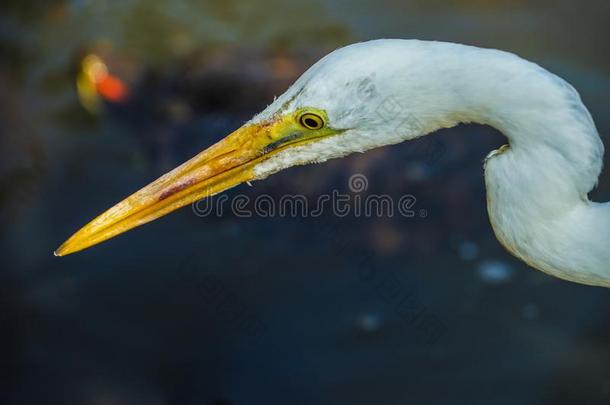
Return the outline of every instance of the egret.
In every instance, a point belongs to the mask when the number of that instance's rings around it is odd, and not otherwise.
[[[460,123],[479,123],[494,127],[506,136],[508,143],[489,154],[484,163],[488,214],[496,237],[508,251],[532,267],[559,278],[583,284],[610,287],[610,203],[596,203],[589,200],[588,194],[596,185],[603,166],[604,147],[591,116],[576,90],[564,80],[535,64],[507,52],[452,43],[395,39],[383,39],[354,44],[335,50],[314,64],[283,94],[241,128],[98,216],[68,239],[54,254],[62,256],[84,249],[167,214],[181,207],[250,180],[258,180],[291,166],[322,162],[329,159],[418,138],[442,128],[452,127]],[[401,107],[388,114],[385,107],[388,102]]]

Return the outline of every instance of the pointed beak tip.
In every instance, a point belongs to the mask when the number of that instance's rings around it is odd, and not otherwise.
[[[71,254],[75,252],[75,250],[73,250],[69,249],[66,242],[63,242],[58,248],[53,251],[53,256],[56,257],[62,257]]]
[[[53,251],[53,255],[56,257],[61,257],[65,255],[65,250],[63,245],[57,248],[57,249]]]

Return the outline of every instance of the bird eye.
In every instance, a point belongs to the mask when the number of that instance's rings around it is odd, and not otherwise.
[[[317,130],[323,128],[325,124],[323,118],[318,115],[311,113],[306,113],[301,115],[299,119],[299,123],[304,127],[311,130]]]

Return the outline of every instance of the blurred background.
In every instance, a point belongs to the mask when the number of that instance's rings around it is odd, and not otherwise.
[[[366,193],[411,194],[417,198],[415,217],[346,218],[238,218],[230,214],[199,218],[189,207],[85,252],[57,259],[51,253],[70,234],[101,211],[232,131],[267,105],[317,59],[339,46],[362,40],[385,37],[445,40],[513,51],[564,77],[579,90],[608,146],[610,129],[610,4],[606,1],[526,0],[340,0],[334,1],[158,0],[3,0],[0,6],[0,330],[0,402],[8,404],[400,404],[610,404],[610,296],[607,290],[564,282],[535,271],[512,258],[496,241],[487,220],[481,163],[487,152],[505,143],[498,131],[483,126],[460,126],[417,141],[317,165],[286,170],[262,182],[229,191],[252,196],[302,193],[312,200],[333,189],[348,193],[348,177],[358,172],[369,178]],[[593,198],[610,201],[610,176],[606,172]]]

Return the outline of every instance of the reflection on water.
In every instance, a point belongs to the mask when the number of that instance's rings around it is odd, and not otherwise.
[[[591,109],[602,135],[610,130],[610,62],[606,39],[610,6],[603,0],[578,5],[565,1],[408,1],[264,2],[162,0],[5,2],[0,5],[0,133],[0,195],[3,263],[0,284],[3,326],[0,353],[4,363],[0,394],[3,403],[153,404],[188,403],[425,403],[538,404],[609,403],[610,395],[609,301],[605,290],[569,284],[530,270],[501,250],[487,223],[480,161],[503,141],[501,135],[487,127],[461,126],[421,140],[315,166],[292,169],[234,192],[250,195],[304,194],[312,199],[332,188],[345,191],[347,179],[354,173],[367,174],[369,194],[414,195],[428,216],[413,218],[239,218],[227,216],[199,218],[186,209],[87,252],[59,260],[50,255],[60,241],[102,209],[224,136],[264,107],[314,61],[337,46],[366,38],[397,37],[450,40],[509,49],[535,60],[573,82]],[[595,197],[610,200],[610,179],[606,174]]]

